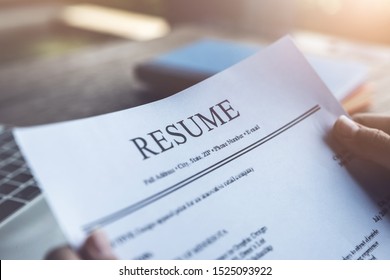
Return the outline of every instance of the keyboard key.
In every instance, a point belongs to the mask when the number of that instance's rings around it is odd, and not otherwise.
[[[0,170],[5,172],[7,173],[11,173],[15,171],[21,167],[20,165],[12,163],[10,163],[0,168]]]
[[[5,184],[0,185],[0,193],[6,195],[11,193],[19,187],[9,184],[5,183]]]
[[[12,141],[10,141],[10,142],[4,145],[4,147],[8,149],[12,149],[16,150],[17,149],[17,145],[16,142]]]
[[[2,161],[7,159],[11,157],[15,152],[16,151],[10,150],[0,150],[0,160]]]
[[[7,200],[1,203],[0,204],[0,222],[1,222],[20,208],[25,204],[23,203],[11,200]]]
[[[14,196],[14,197],[25,200],[29,201],[31,200],[40,194],[41,192],[39,188],[35,186],[28,186],[19,192],[15,195]]]
[[[19,182],[24,183],[28,181],[34,177],[30,174],[25,173],[21,173],[15,176],[11,177],[11,181],[12,180],[16,182]]]

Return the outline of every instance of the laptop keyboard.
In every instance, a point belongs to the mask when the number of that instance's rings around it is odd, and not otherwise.
[[[28,168],[24,159],[16,143],[12,134],[12,129],[8,127],[0,126],[0,225],[4,222],[11,216],[15,214],[37,198],[41,192]]]

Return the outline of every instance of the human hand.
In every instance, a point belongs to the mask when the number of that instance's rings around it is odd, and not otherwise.
[[[358,114],[353,117],[353,121],[345,116],[341,116],[336,122],[333,128],[333,134],[338,141],[349,151],[353,154],[361,158],[372,161],[385,167],[390,170],[390,116],[371,114]]]
[[[86,240],[84,244],[78,252],[74,251],[70,246],[66,246],[59,248],[55,249],[47,254],[46,259],[53,260],[78,260],[82,259],[99,260],[112,260],[116,259],[109,242],[106,236],[103,232],[98,230],[92,233]]]

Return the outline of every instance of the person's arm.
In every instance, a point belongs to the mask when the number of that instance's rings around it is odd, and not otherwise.
[[[116,258],[113,252],[110,244],[105,234],[101,231],[95,231],[87,238],[83,246],[78,252],[74,251],[71,247],[67,246],[55,249],[47,254],[46,259],[51,260],[67,260],[65,259],[74,260],[86,259],[95,260],[112,260]]]
[[[345,116],[341,116],[336,122],[333,128],[333,134],[338,141],[348,150],[353,154],[361,158],[380,164],[390,170],[390,116],[373,114],[359,114],[354,116],[352,120]]]

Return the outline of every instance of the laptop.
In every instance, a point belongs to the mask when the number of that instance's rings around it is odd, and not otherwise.
[[[30,171],[22,155],[19,150],[12,133],[12,128],[0,124],[0,259],[42,259],[52,249],[67,243],[42,194],[41,190]]]

